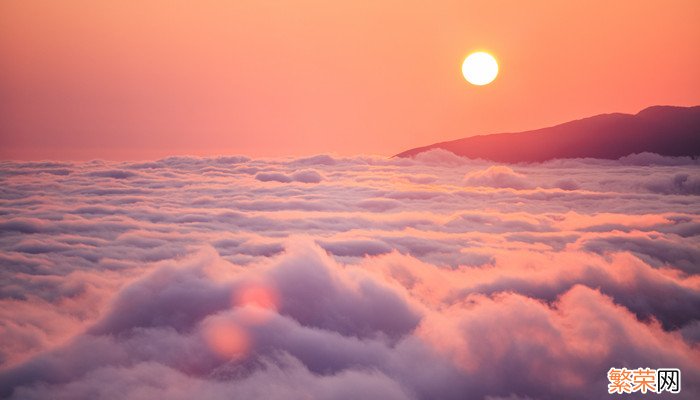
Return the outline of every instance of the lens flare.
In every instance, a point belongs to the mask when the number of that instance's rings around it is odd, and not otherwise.
[[[248,354],[250,347],[250,338],[246,331],[236,324],[235,322],[223,320],[214,320],[204,326],[203,335],[206,343],[212,351],[224,358],[231,359],[242,359]]]
[[[279,297],[276,290],[270,285],[261,283],[253,283],[234,291],[232,298],[232,307],[239,308],[246,324],[255,325],[264,323],[274,316],[277,312],[279,304]]]

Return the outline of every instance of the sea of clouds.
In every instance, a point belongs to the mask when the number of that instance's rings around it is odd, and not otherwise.
[[[641,153],[614,161],[582,159],[523,165],[502,165],[460,158],[438,149],[412,159],[320,156],[280,159],[174,157],[150,162],[0,162],[0,397],[16,399],[532,399],[606,399],[609,367],[674,367],[682,370],[682,392],[672,398],[700,399],[700,162]]]

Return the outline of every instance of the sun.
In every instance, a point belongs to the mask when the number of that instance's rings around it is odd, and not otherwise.
[[[495,79],[498,74],[499,68],[497,61],[493,56],[485,52],[475,52],[466,57],[462,65],[462,72],[466,80],[471,84],[481,86],[491,83]]]

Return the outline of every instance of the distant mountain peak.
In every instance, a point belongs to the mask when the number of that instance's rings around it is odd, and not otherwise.
[[[635,115],[640,116],[658,115],[662,113],[672,113],[676,111],[687,109],[700,109],[700,106],[688,107],[677,106],[667,105],[654,105],[656,106],[651,106],[644,109],[640,111]]]
[[[669,156],[700,156],[700,106],[688,107],[659,105],[646,108],[635,114],[614,113],[598,115],[572,121],[549,127],[522,132],[481,135],[434,144],[405,151],[396,155],[398,157],[411,157],[422,152],[437,148],[450,151],[457,155],[472,158],[477,158],[506,163],[539,162],[562,158],[591,158],[616,159],[630,154],[648,152]]]

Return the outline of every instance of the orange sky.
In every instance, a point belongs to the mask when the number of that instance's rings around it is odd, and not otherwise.
[[[604,112],[634,112],[653,104],[698,105],[700,96],[700,0],[625,1],[442,1],[214,0],[184,1],[4,0],[0,2],[0,158],[109,159],[153,158],[174,154],[244,154],[252,156],[302,155],[321,152],[393,154],[411,147],[477,134],[525,130]],[[484,87],[469,86],[461,75],[461,61],[469,52],[480,49],[493,53],[501,64],[497,81]]]

